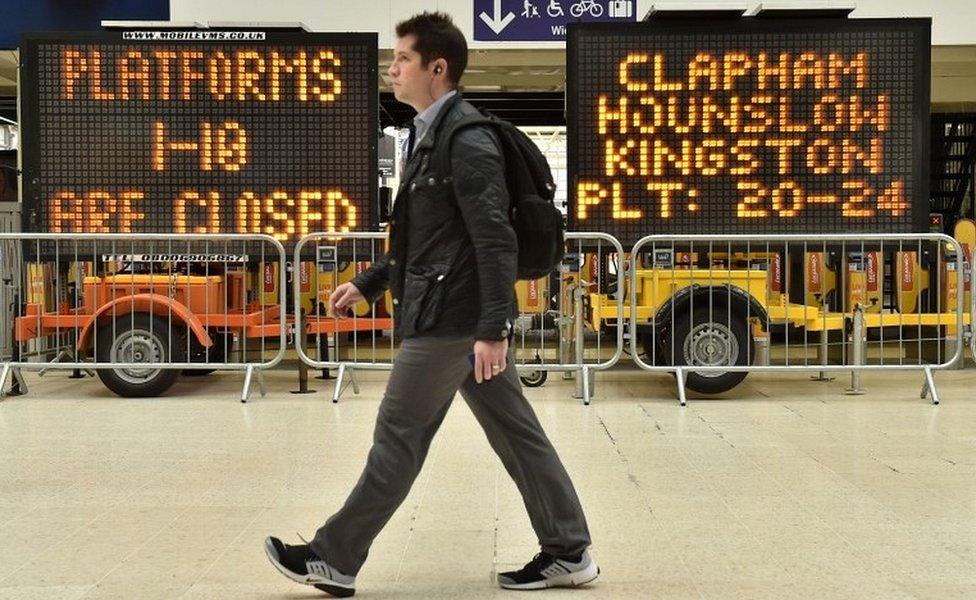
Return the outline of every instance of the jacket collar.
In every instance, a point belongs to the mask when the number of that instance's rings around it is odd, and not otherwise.
[[[400,179],[401,185],[411,180],[416,173],[421,163],[418,157],[421,153],[420,150],[430,150],[434,147],[440,126],[447,115],[451,113],[458,103],[462,101],[461,92],[455,94],[446,102],[429,128],[428,133],[414,148],[409,160],[407,162]]]
[[[441,124],[447,116],[462,98],[459,91],[449,98],[441,108],[436,117],[428,129],[428,133],[424,137],[414,148],[414,154],[419,150],[433,148]]]

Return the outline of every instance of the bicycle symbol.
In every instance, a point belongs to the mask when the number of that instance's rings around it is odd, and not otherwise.
[[[570,9],[571,16],[578,18],[585,12],[589,12],[590,15],[595,18],[600,17],[603,13],[603,6],[596,1],[598,0],[581,0],[577,3],[572,5]]]

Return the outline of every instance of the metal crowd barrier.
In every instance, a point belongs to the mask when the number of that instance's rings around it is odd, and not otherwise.
[[[595,388],[594,372],[610,369],[618,362],[624,350],[624,294],[621,284],[625,278],[623,266],[624,254],[620,241],[610,235],[596,232],[566,232],[567,254],[559,269],[550,276],[539,280],[517,282],[517,292],[520,309],[512,342],[515,350],[515,361],[524,385],[532,387],[545,383],[549,372],[563,372],[566,379],[576,377],[576,397],[589,405]],[[605,294],[611,297],[621,318],[594,324],[589,318],[593,294]]]
[[[332,401],[336,403],[349,384],[358,395],[359,387],[355,375],[356,370],[390,370],[397,351],[393,336],[392,299],[388,292],[374,304],[358,303],[348,317],[331,315],[328,310],[329,295],[341,284],[350,281],[386,253],[387,234],[380,232],[371,233],[323,232],[309,235],[299,241],[294,252],[294,264],[299,272],[293,276],[294,313],[301,316],[296,329],[296,350],[303,365],[323,371],[322,378],[332,378],[331,371],[338,370]],[[315,357],[308,354],[309,341],[313,343]],[[347,374],[350,382],[344,385]]]
[[[636,365],[645,370],[675,373],[680,403],[686,404],[685,387],[708,394],[731,388],[750,372],[818,371],[817,380],[827,380],[828,372],[851,371],[851,394],[863,393],[859,372],[914,368],[924,372],[923,398],[930,392],[934,403],[939,402],[932,371],[949,368],[961,361],[967,322],[972,320],[964,305],[963,258],[955,239],[941,234],[857,235],[704,236],[652,235],[637,241],[631,256],[637,265],[629,271],[631,349]]]
[[[240,400],[247,401],[255,375],[264,396],[262,371],[281,362],[287,347],[285,289],[286,256],[282,244],[271,236],[244,234],[44,234],[0,233],[0,247],[18,249],[20,273],[12,272],[11,261],[0,261],[0,281],[14,281],[13,318],[3,321],[13,340],[12,356],[3,357],[0,390],[4,390],[8,377],[13,376],[12,394],[27,392],[20,370],[71,370],[74,377],[97,374],[107,387],[122,396],[153,396],[164,392],[180,374],[192,375],[217,370],[237,370],[246,373]]]
[[[360,303],[348,318],[327,314],[328,296],[340,284],[349,280],[385,254],[386,234],[322,232],[310,235],[299,241],[293,257],[295,265],[301,265],[302,273],[293,279],[294,314],[302,314],[302,325],[296,338],[299,358],[307,367],[323,370],[323,377],[331,377],[330,371],[338,370],[332,401],[336,403],[349,384],[357,394],[356,370],[391,370],[398,348],[393,338],[392,299],[389,293],[372,305]],[[558,371],[578,374],[577,396],[589,403],[593,387],[592,372],[611,368],[623,353],[623,327],[614,327],[615,341],[607,342],[604,331],[587,331],[584,314],[590,286],[601,288],[607,276],[603,270],[598,270],[592,282],[581,279],[578,266],[569,265],[573,257],[594,256],[608,260],[623,256],[622,247],[614,237],[600,233],[568,233],[567,238],[571,257],[554,277],[534,282],[519,282],[520,304],[532,307],[517,319],[513,341],[515,364],[527,385],[532,385],[540,373]],[[616,294],[623,315],[623,294]],[[309,346],[315,349],[315,357],[309,355]],[[557,297],[549,293],[558,289]]]
[[[21,265],[22,261],[19,244],[12,240],[0,240],[0,324],[11,323],[14,317],[14,299],[16,295],[16,284],[20,281]],[[11,233],[20,231],[20,204],[16,202],[0,202],[0,233]],[[13,354],[13,345],[12,328],[0,325],[0,363],[9,361]]]
[[[976,363],[976,252],[973,255],[973,262],[969,264],[968,271],[969,292],[971,301],[969,330],[970,351],[972,356],[972,360]]]

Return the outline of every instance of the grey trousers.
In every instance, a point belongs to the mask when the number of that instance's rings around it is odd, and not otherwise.
[[[542,550],[561,557],[578,554],[591,544],[584,514],[572,482],[524,395],[509,353],[509,368],[481,385],[475,382],[469,357],[473,351],[474,338],[425,338],[404,339],[378,412],[373,443],[363,473],[342,508],[319,529],[311,543],[312,550],[332,566],[349,575],[356,575],[365,561],[372,542],[405,499],[425,460],[432,439],[440,426],[458,389],[487,435],[488,441],[519,489]]]

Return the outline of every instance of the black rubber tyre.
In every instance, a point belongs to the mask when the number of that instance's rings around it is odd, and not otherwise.
[[[225,355],[228,359],[233,350],[234,340],[232,332],[219,332],[211,330],[209,333],[214,344],[209,348],[204,348],[197,340],[194,335],[191,339],[190,350],[191,348],[191,357],[190,362],[197,363],[203,363],[211,361],[216,362],[225,362]],[[218,369],[184,369],[181,374],[192,377],[209,375]]]
[[[671,335],[660,341],[668,360],[674,359],[672,364],[686,366],[703,365],[752,365],[755,353],[755,344],[751,343],[748,320],[734,311],[730,314],[726,306],[710,307],[704,303],[696,307],[692,316],[687,312],[676,315],[674,321],[674,352],[671,351]],[[745,379],[747,372],[692,372],[686,372],[685,383],[688,388],[703,394],[718,394],[732,389]]]
[[[532,371],[525,374],[520,374],[519,379],[524,386],[533,388],[542,386],[546,383],[548,374],[546,370],[538,370],[536,371]]]
[[[170,333],[167,321],[144,313],[116,317],[113,322],[98,328],[95,351],[97,362],[145,362],[149,364],[156,362],[183,362],[185,332],[181,326],[174,326]],[[152,397],[162,395],[173,385],[180,375],[180,369],[150,369],[97,369],[98,376],[108,389],[122,397]],[[172,341],[173,349],[169,346]]]
[[[548,372],[543,369],[539,369],[539,370],[528,372],[524,375],[520,373],[519,378],[522,384],[527,387],[541,387],[547,380]],[[535,359],[531,362],[542,364],[543,361],[537,352]]]

